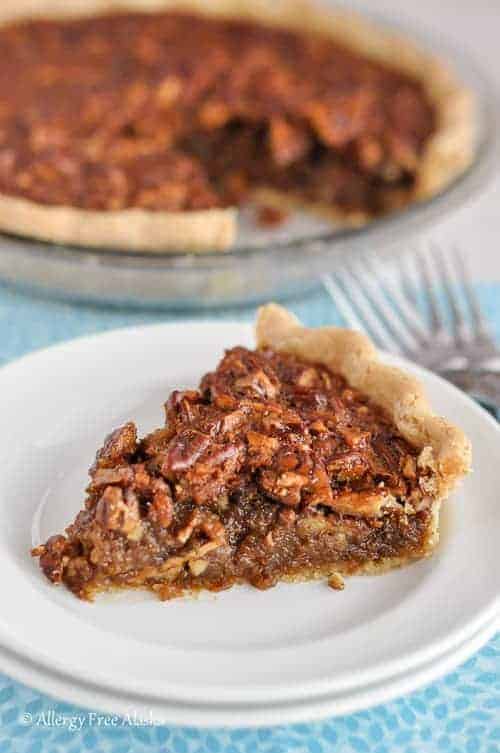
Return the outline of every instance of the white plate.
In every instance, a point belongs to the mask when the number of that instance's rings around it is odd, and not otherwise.
[[[485,644],[500,628],[500,621],[497,617],[487,623],[452,650],[407,672],[402,672],[379,682],[363,686],[354,690],[327,694],[280,703],[246,704],[196,704],[155,701],[118,696],[90,683],[73,683],[65,676],[32,662],[10,650],[0,647],[0,666],[10,675],[31,686],[35,686],[55,697],[92,709],[134,718],[149,720],[157,724],[170,724],[203,727],[257,727],[299,723],[349,714],[384,703],[411,692],[438,679],[465,661]]]
[[[442,545],[432,559],[378,578],[349,579],[345,592],[335,594],[320,583],[280,586],[265,593],[242,587],[218,595],[163,604],[143,593],[100,598],[95,604],[81,603],[65,590],[49,585],[27,554],[31,545],[62,529],[81,506],[87,468],[99,443],[111,428],[133,417],[143,433],[162,421],[162,404],[172,388],[195,385],[202,373],[214,367],[225,346],[252,343],[251,328],[239,323],[180,323],[137,328],[81,339],[26,357],[0,371],[0,402],[5,430],[0,440],[3,457],[9,459],[0,479],[0,553],[3,571],[2,599],[0,603],[0,639],[5,648],[66,680],[72,701],[80,688],[92,686],[108,700],[107,709],[134,705],[161,708],[175,722],[179,706],[196,704],[217,718],[217,706],[296,704],[328,694],[349,695],[415,669],[456,649],[484,627],[498,613],[500,576],[498,538],[500,523],[497,489],[498,473],[493,458],[500,457],[500,429],[482,410],[451,386],[419,368],[412,368],[426,384],[435,408],[460,423],[474,442],[475,472],[444,509]]]

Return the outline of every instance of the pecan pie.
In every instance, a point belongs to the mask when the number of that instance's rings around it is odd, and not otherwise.
[[[437,543],[439,505],[470,466],[470,445],[461,431],[432,413],[417,381],[396,369],[380,364],[372,345],[359,333],[333,328],[306,330],[281,307],[270,305],[261,310],[257,327],[258,350],[235,347],[227,352],[215,371],[204,376],[197,390],[174,391],[167,400],[165,425],[139,441],[134,423],[128,423],[108,436],[92,467],[85,506],[63,535],[56,535],[33,550],[45,575],[54,583],[63,583],[80,598],[89,599],[99,592],[117,588],[146,588],[166,599],[197,590],[219,591],[244,582],[264,590],[283,580],[299,580],[326,577],[333,588],[342,588],[342,574],[375,573],[429,555]]]
[[[235,208],[252,199],[264,206],[262,217],[276,222],[284,209],[299,204],[353,225],[436,193],[468,165],[473,153],[471,96],[431,55],[355,16],[310,5],[300,0],[209,0],[166,0],[156,3],[121,3],[117,9],[110,0],[96,0],[77,9],[58,0],[44,0],[36,4],[36,17],[26,17],[34,3],[22,0],[2,5],[0,36],[0,228],[53,241],[145,250],[220,249],[232,244],[236,227]]]

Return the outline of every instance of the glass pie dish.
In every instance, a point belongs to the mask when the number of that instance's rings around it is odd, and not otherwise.
[[[0,234],[0,279],[48,295],[74,300],[121,305],[170,309],[198,309],[239,304],[248,304],[300,294],[315,286],[320,275],[341,265],[346,257],[353,258],[371,249],[388,259],[401,252],[410,239],[440,218],[466,203],[482,189],[496,166],[499,150],[498,127],[500,123],[494,86],[465,54],[442,44],[442,39],[400,27],[395,30],[400,31],[449,62],[463,83],[473,92],[475,100],[475,143],[474,158],[468,169],[431,199],[419,202],[375,220],[359,228],[336,227],[302,212],[294,212],[284,224],[275,229],[258,228],[251,207],[240,210],[238,238],[230,250],[205,253],[157,253],[64,246]],[[374,17],[379,24],[395,28],[382,17]]]

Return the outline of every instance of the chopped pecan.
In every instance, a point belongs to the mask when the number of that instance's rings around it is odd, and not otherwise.
[[[165,406],[166,418],[167,422],[175,422],[179,420],[183,422],[193,421],[198,413],[197,406],[201,398],[200,393],[196,390],[186,390],[184,391],[174,390],[171,394]]]
[[[404,459],[402,463],[402,472],[405,478],[412,480],[416,479],[417,469],[417,465],[416,460],[412,455],[407,455]]]
[[[349,447],[356,449],[366,446],[371,436],[370,432],[361,429],[357,427],[349,426],[344,427],[338,427],[338,431],[342,436]]]
[[[278,393],[278,388],[271,380],[263,370],[258,370],[238,379],[234,382],[234,387],[236,391],[241,391],[245,392],[249,391],[262,398],[268,398],[273,399]]]
[[[286,472],[279,474],[274,471],[266,470],[261,473],[259,482],[264,491],[273,498],[285,505],[296,506],[300,504],[302,488],[309,483],[309,478],[293,472]]]
[[[151,503],[148,509],[147,517],[153,523],[162,527],[167,528],[172,524],[174,512],[172,496],[169,486],[161,479],[155,479],[152,485],[152,491],[153,495]]]
[[[114,486],[108,486],[104,490],[97,504],[95,515],[97,522],[105,528],[114,531],[124,534],[129,538],[134,539],[139,535],[141,528],[139,501],[137,495],[132,490],[128,489],[124,492],[120,487]]]
[[[151,457],[155,457],[160,453],[165,451],[167,446],[173,435],[173,429],[169,426],[158,429],[145,437],[141,443],[141,447],[146,456]]]
[[[326,425],[322,419],[318,419],[313,421],[309,427],[310,432],[314,434],[320,435],[325,434],[329,431]]]
[[[328,585],[335,590],[343,590],[345,585],[341,574],[336,572],[331,575],[328,581]]]
[[[235,478],[243,462],[245,453],[245,447],[243,442],[238,440],[224,444],[213,443],[197,464],[187,473],[183,480],[183,497],[187,496],[192,498],[197,504],[208,504],[224,494]]]
[[[205,515],[202,520],[200,527],[203,532],[207,535],[210,540],[218,545],[223,545],[226,541],[226,534],[224,526],[217,515]]]
[[[324,467],[319,463],[317,463],[314,468],[307,488],[308,498],[308,503],[311,505],[316,505],[321,504],[328,505],[332,503],[333,495],[329,477]]]
[[[46,544],[35,548],[32,551],[33,556],[40,556],[40,566],[46,576],[54,583],[59,583],[62,581],[64,568],[69,558],[64,554],[68,548],[68,541],[65,536],[60,535],[56,535],[51,537],[47,540]]]
[[[152,483],[152,477],[147,471],[144,463],[138,463],[133,466],[134,482],[134,488],[142,493],[145,493],[149,491]]]
[[[249,457],[252,466],[257,467],[270,464],[280,445],[279,439],[254,431],[249,431],[246,435]]]
[[[360,135],[367,120],[376,120],[378,103],[374,90],[368,85],[358,87],[347,96],[340,93],[330,102],[313,102],[306,109],[312,126],[324,143],[333,147],[342,147]]]
[[[226,414],[221,420],[219,432],[221,434],[227,434],[232,433],[238,429],[245,421],[247,416],[248,411],[243,407]]]
[[[297,516],[295,512],[292,508],[282,508],[279,513],[279,519],[281,523],[287,527],[293,526],[296,520]]]
[[[294,470],[298,467],[300,463],[300,459],[297,454],[292,451],[286,449],[277,457],[277,466],[280,471],[290,471]]]
[[[283,118],[277,117],[273,117],[270,124],[269,137],[270,146],[273,159],[276,164],[282,167],[288,166],[306,155],[312,147],[313,143],[311,136],[305,128],[295,125]]]
[[[94,488],[96,487],[116,484],[125,486],[130,484],[134,479],[134,473],[130,466],[119,466],[112,468],[97,468],[93,474],[91,486]]]
[[[199,524],[201,520],[201,514],[198,510],[194,510],[191,514],[186,522],[181,529],[177,530],[176,538],[179,543],[184,544],[189,540],[192,535],[194,530]]]
[[[161,81],[156,93],[157,100],[161,106],[167,108],[171,107],[180,96],[182,89],[182,84],[180,79],[172,75],[168,75]]]
[[[217,547],[224,544],[226,540],[225,529],[219,518],[214,514],[206,514],[197,509],[192,512],[183,526],[176,534],[176,538],[181,544],[185,544],[191,537],[195,530],[199,529],[202,532],[209,538],[211,543],[215,544]],[[210,551],[206,549],[202,551]]]
[[[297,383],[299,386],[308,388],[312,387],[315,383],[317,379],[317,373],[315,369],[311,367],[304,369],[298,378]]]
[[[329,527],[328,520],[322,515],[316,515],[299,518],[297,522],[297,528],[299,535],[303,538],[323,534]]]
[[[379,490],[353,491],[347,490],[333,496],[332,500],[328,504],[338,512],[356,517],[377,517],[381,515],[385,509],[397,506],[397,502],[394,496],[382,488]]]
[[[352,450],[336,456],[327,462],[327,469],[333,481],[347,482],[362,478],[370,468],[369,460],[359,451]]]
[[[221,394],[215,396],[213,401],[215,406],[219,409],[225,411],[232,411],[238,408],[239,401],[233,396],[229,394]]]
[[[372,137],[361,137],[356,144],[356,155],[362,167],[368,171],[374,172],[382,165],[384,158],[384,148],[379,139]]]
[[[130,422],[118,428],[108,435],[103,446],[97,453],[95,462],[91,469],[91,473],[100,468],[112,468],[120,465],[124,465],[126,460],[130,458],[137,449],[137,430],[134,423]]]
[[[272,431],[277,432],[282,431],[288,428],[301,428],[304,426],[304,422],[299,412],[293,409],[284,409],[278,405],[271,405],[273,406],[268,406],[262,419],[262,425],[265,430],[270,432]]]
[[[231,115],[231,110],[223,102],[212,101],[204,104],[200,110],[199,115],[200,123],[205,127],[210,129],[219,128],[227,122]]]
[[[189,561],[188,565],[192,575],[196,577],[202,574],[207,569],[208,565],[207,560],[201,559],[194,559]]]

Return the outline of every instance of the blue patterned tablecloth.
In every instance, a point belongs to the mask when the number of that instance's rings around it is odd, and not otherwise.
[[[500,633],[477,654],[447,677],[422,690],[388,704],[355,714],[318,723],[254,730],[223,730],[207,731],[187,728],[143,727],[125,724],[110,729],[95,726],[87,711],[56,701],[0,674],[0,753],[69,753],[90,750],[105,753],[219,753],[434,753],[498,753],[500,749]],[[81,335],[128,325],[171,320],[179,317],[161,313],[81,306],[39,299],[0,286],[0,359],[6,362],[31,350]],[[290,302],[289,306],[309,326],[340,321],[326,295],[319,293],[308,298]],[[478,288],[484,308],[500,340],[500,284],[479,284]],[[249,309],[211,313],[210,317],[223,319],[252,319],[254,311]],[[56,717],[64,718],[63,726],[56,726]]]

